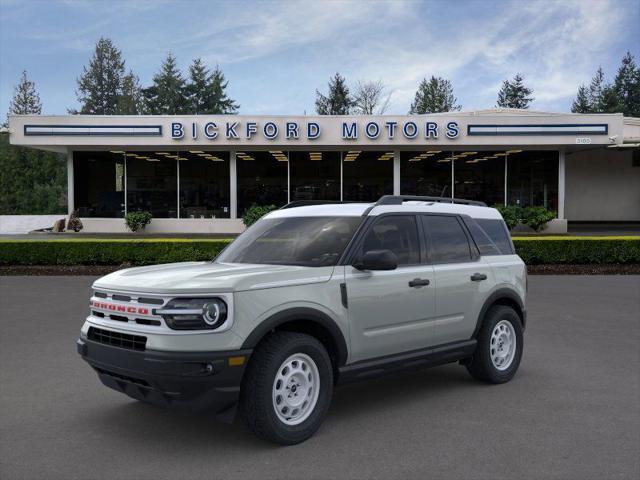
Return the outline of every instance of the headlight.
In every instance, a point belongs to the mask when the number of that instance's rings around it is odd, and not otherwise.
[[[216,329],[223,325],[227,318],[227,305],[221,298],[176,298],[171,300],[162,308],[155,311],[155,313],[162,316],[169,327],[177,330]]]

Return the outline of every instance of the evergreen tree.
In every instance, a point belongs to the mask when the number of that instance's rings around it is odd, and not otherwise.
[[[640,117],[640,70],[636,65],[633,55],[629,52],[623,57],[621,65],[618,70],[613,86],[622,111],[625,116],[629,116]]]
[[[498,94],[497,106],[504,108],[527,109],[534,98],[530,96],[533,92],[533,90],[525,86],[523,81],[524,79],[520,74],[516,74],[512,81],[506,80],[503,82],[502,87]]]
[[[225,92],[228,84],[223,73],[217,65],[211,74],[204,64],[201,59],[195,59],[189,69],[190,79],[185,89],[190,113],[197,114],[232,114],[236,113],[239,107],[233,100],[228,98]]]
[[[453,88],[450,81],[440,77],[431,76],[429,80],[425,78],[421,81],[410,109],[409,114],[422,114],[443,112],[456,111],[460,110],[461,106],[456,104],[457,100],[453,93]]]
[[[236,114],[240,106],[236,102],[227,96],[226,91],[228,84],[222,71],[221,71],[217,65],[208,82],[208,89],[210,92],[209,106],[206,113],[219,114]]]
[[[589,92],[585,86],[581,85],[578,90],[576,98],[572,103],[571,112],[574,113],[591,113],[591,105],[589,96]]]
[[[117,100],[116,113],[123,115],[138,115],[144,113],[144,100],[138,77],[130,71],[130,72],[122,78],[121,92]]]
[[[604,93],[607,86],[605,80],[604,72],[600,65],[597,70],[589,85],[589,100],[591,113],[604,113]]]
[[[345,79],[337,72],[334,77],[329,80],[329,91],[327,97],[316,89],[316,110],[319,115],[346,115],[350,113],[355,103],[351,97]]]
[[[39,96],[37,92],[33,81],[28,80],[26,70],[23,70],[19,84],[14,88],[14,95],[10,103],[9,109],[9,113],[18,115],[33,114],[41,114],[42,108],[42,104]]]
[[[78,85],[77,98],[81,105],[80,113],[85,114],[110,115],[117,113],[118,100],[121,94],[122,82],[125,75],[125,64],[120,50],[116,48],[112,41],[107,38],[100,38],[96,45],[95,50],[88,67],[83,67],[83,73],[77,81]]]
[[[66,212],[66,194],[67,184],[65,155],[10,145],[9,135],[3,134],[0,138],[0,214],[49,214]],[[28,80],[26,74],[23,70],[20,82],[16,88],[10,104],[9,114],[41,114],[42,106],[34,83]]]
[[[146,107],[150,114],[165,114],[170,115],[188,113],[188,104],[186,96],[186,84],[178,67],[175,58],[170,52],[163,62],[159,73],[154,76],[152,86],[142,91],[146,100]]]

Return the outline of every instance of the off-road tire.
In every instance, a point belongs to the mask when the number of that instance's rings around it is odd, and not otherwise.
[[[510,307],[502,305],[497,305],[490,308],[487,312],[481,327],[477,335],[477,345],[475,353],[471,359],[466,365],[466,367],[471,376],[478,380],[489,383],[498,384],[510,381],[514,376],[519,366],[521,360],[523,349],[523,344],[522,325],[520,317],[514,309]],[[491,357],[492,343],[492,333],[500,321],[506,321],[510,323],[515,334],[516,346],[513,358],[508,368],[501,370],[496,367]]]
[[[333,393],[333,370],[331,361],[325,348],[317,339],[307,334],[283,331],[271,334],[259,344],[252,355],[243,379],[240,398],[240,412],[251,431],[260,438],[283,445],[292,445],[305,441],[317,431],[326,416]],[[288,425],[279,419],[276,413],[272,396],[275,378],[283,362],[292,355],[301,353],[309,356],[317,367],[320,380],[320,388],[315,406],[307,418],[299,425]]]

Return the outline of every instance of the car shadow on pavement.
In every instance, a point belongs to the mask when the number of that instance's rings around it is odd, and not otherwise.
[[[167,439],[171,438],[172,448],[177,450],[188,449],[194,454],[199,448],[204,452],[236,449],[240,447],[256,451],[263,451],[280,447],[265,442],[253,436],[238,415],[232,425],[218,421],[213,414],[192,414],[173,411],[127,399],[111,408],[105,408],[104,404],[92,407],[85,420],[92,428],[119,439],[123,439],[136,444],[136,448],[146,448],[153,450],[167,448]],[[463,367],[450,366],[402,373],[354,383],[337,388],[325,424],[321,429],[339,429],[342,422],[347,423],[355,418],[369,416],[374,419],[381,415],[390,415],[395,411],[402,412],[408,406],[420,403],[420,408],[429,409],[429,402],[442,401],[442,395],[455,395],[459,391],[483,386],[470,378]]]

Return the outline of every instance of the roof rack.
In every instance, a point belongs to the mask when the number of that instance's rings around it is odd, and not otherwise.
[[[417,201],[428,202],[445,203],[460,204],[474,206],[486,206],[485,202],[447,197],[425,196],[395,195],[384,195],[376,203],[368,208],[363,212],[363,216],[367,216],[371,211],[371,210],[377,206],[386,205],[402,205],[403,202],[408,201]]]
[[[448,197],[426,196],[396,195],[384,195],[376,202],[374,206],[387,205],[400,205],[404,202],[409,201],[419,201],[428,202],[447,203],[487,207],[486,203],[479,201],[455,198]]]
[[[285,209],[298,207],[318,205],[333,204],[342,204],[357,203],[359,202],[351,201],[327,200],[294,200],[279,208],[281,209]]]

